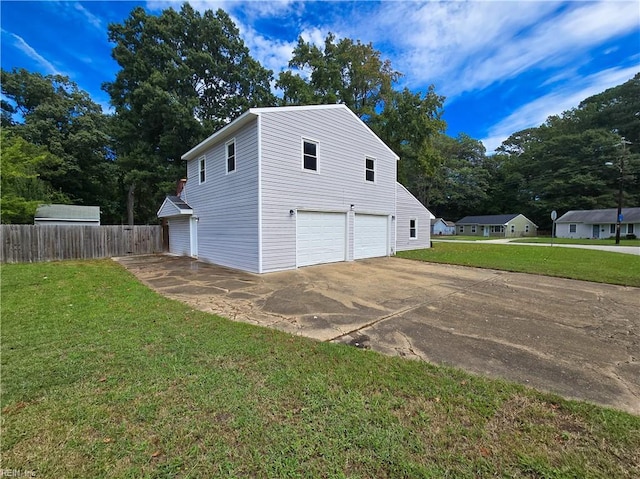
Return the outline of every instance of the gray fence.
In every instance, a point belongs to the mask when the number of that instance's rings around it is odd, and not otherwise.
[[[161,226],[76,226],[58,225],[54,226],[30,225],[0,225],[0,231],[2,244],[0,262],[7,263],[37,262],[70,259],[88,259],[130,255],[159,253],[163,251],[163,232]]]

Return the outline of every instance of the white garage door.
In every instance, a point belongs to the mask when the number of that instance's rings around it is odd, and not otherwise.
[[[302,266],[343,261],[346,259],[346,214],[339,213],[298,211],[297,216],[297,265]]]
[[[388,217],[386,216],[355,214],[354,249],[354,258],[357,259],[386,256],[388,253]]]

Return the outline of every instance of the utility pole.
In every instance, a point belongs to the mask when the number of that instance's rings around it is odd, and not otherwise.
[[[619,160],[619,164],[617,166],[620,174],[619,179],[619,185],[617,203],[616,231],[615,244],[619,246],[620,242],[621,224],[623,220],[622,210],[623,202],[624,167],[624,162],[626,154],[626,146],[632,142],[627,141],[623,136],[621,139],[622,153]],[[610,162],[606,162],[607,165],[614,165]]]

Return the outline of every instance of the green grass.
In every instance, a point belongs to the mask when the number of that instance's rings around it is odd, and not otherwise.
[[[110,260],[2,266],[2,469],[34,470],[38,477],[91,478],[205,478],[224,477],[297,478],[359,478],[480,477],[619,478],[640,476],[640,417],[536,392],[518,385],[471,376],[456,370],[381,355],[342,345],[317,342],[203,313],[155,294]]]
[[[441,243],[435,242],[433,248],[397,253],[400,257],[425,261],[537,274],[621,285],[640,287],[640,256],[583,249],[541,247],[533,246],[458,243]]]
[[[433,235],[432,238],[433,241],[443,240],[466,241],[484,241],[488,240],[501,239],[498,237],[473,236],[455,235],[443,235],[441,236],[437,235]]]
[[[615,246],[615,239],[582,239],[560,238],[553,238],[553,244],[568,244],[591,245],[602,245]],[[511,240],[510,242],[521,243],[536,243],[551,244],[551,237],[535,237],[533,238],[523,238]],[[620,246],[636,246],[640,247],[640,239],[632,240],[621,238],[620,241]]]

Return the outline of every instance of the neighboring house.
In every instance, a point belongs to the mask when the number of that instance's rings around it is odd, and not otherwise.
[[[100,225],[100,208],[97,206],[84,206],[56,204],[44,204],[38,206],[35,214],[34,221],[34,225]]]
[[[315,106],[260,108],[251,109],[182,156],[187,162],[187,181],[179,197],[168,197],[158,212],[159,217],[168,219],[170,251],[177,254],[187,254],[209,262],[256,273],[293,269],[301,266],[392,255],[397,251],[430,247],[430,212],[396,180],[398,157],[353,113],[344,105],[319,105]]]
[[[617,208],[610,209],[582,210],[569,211],[556,220],[556,236],[560,238],[608,238],[616,235]],[[634,234],[638,237],[640,229],[640,207],[622,208],[621,236]]]
[[[434,236],[451,235],[455,235],[456,231],[456,226],[454,222],[447,221],[441,218],[435,218],[431,220],[431,235]]]
[[[456,222],[456,234],[463,235],[494,237],[512,237],[537,236],[537,226],[522,214],[506,214],[504,215],[468,216]]]

